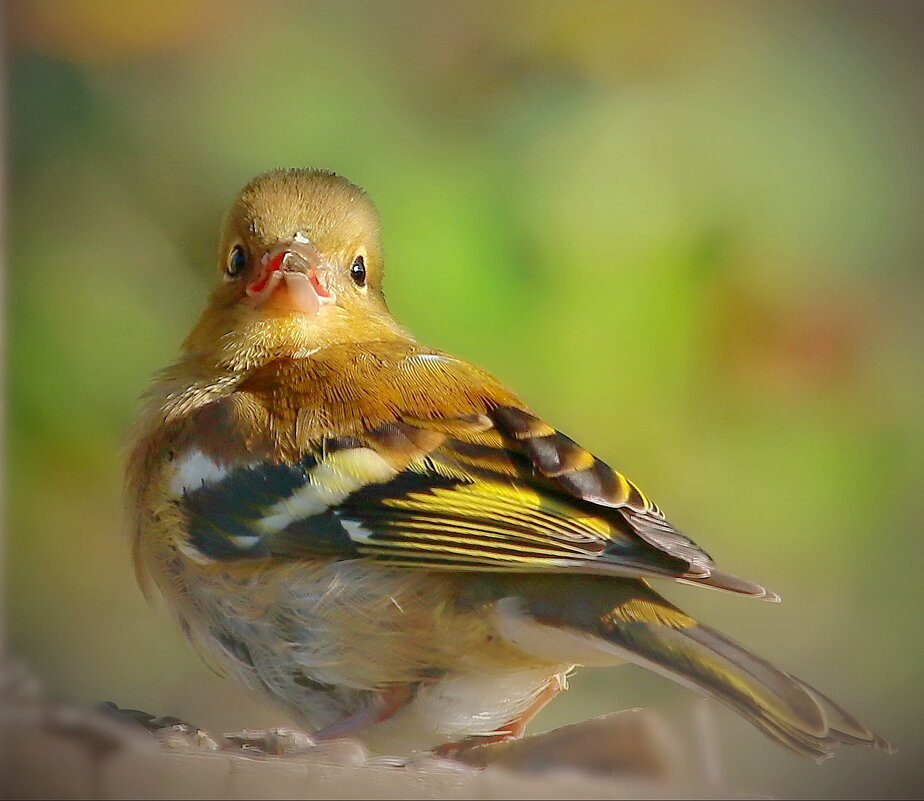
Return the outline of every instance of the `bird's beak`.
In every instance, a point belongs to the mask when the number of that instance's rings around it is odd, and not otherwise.
[[[314,316],[318,314],[323,306],[335,302],[334,294],[322,283],[321,260],[320,255],[312,242],[300,233],[293,238],[280,241],[264,255],[261,262],[262,268],[257,278],[246,287],[246,301],[256,308],[284,312],[297,312]]]

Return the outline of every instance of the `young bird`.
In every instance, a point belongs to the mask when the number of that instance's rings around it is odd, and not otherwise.
[[[565,676],[577,665],[640,664],[729,705],[770,737],[804,756],[822,759],[840,742],[888,749],[887,743],[819,692],[701,624],[656,594],[649,580],[672,580],[778,601],[763,587],[718,569],[711,557],[677,529],[633,483],[542,420],[497,379],[469,363],[420,344],[390,316],[382,291],[383,263],[377,212],[363,190],[329,171],[298,169],[261,174],[242,191],[225,219],[220,241],[218,285],[176,362],[159,375],[140,417],[128,466],[127,492],[137,572],[157,585],[187,636],[210,664],[277,702],[318,738],[352,736],[389,753],[458,747],[521,735],[527,722],[565,686]]]

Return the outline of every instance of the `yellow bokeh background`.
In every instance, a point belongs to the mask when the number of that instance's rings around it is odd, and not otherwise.
[[[851,750],[819,768],[783,751],[730,713],[715,711],[726,781],[736,790],[802,797],[913,797],[922,791],[922,560],[924,448],[924,12],[913,2],[372,2],[25,0],[9,3],[10,236],[7,604],[11,642],[53,693],[87,703],[100,699],[182,717],[213,730],[281,723],[282,717],[202,667],[161,609],[148,607],[134,583],[119,514],[122,440],[150,375],[174,357],[213,280],[217,227],[226,203],[253,174],[275,166],[320,166],[341,172],[370,191],[384,218],[388,299],[397,316],[425,342],[468,358],[499,375],[550,421],[631,477],[726,568],[766,583],[785,597],[781,607],[680,588],[667,590],[685,608],[828,693],[901,747],[897,756]],[[680,720],[691,693],[637,668],[579,672],[570,691],[541,714],[534,731],[631,706],[651,706]]]

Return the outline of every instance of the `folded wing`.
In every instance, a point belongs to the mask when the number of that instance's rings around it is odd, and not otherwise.
[[[304,451],[298,461],[268,459],[214,472],[197,485],[184,487],[177,500],[187,520],[187,551],[204,560],[340,558],[367,558],[406,568],[461,571],[557,572],[672,578],[764,598],[776,598],[761,586],[717,570],[711,557],[666,521],[659,509],[630,481],[559,432],[520,408],[498,405],[463,415],[424,417],[408,414],[350,435],[325,437]]]

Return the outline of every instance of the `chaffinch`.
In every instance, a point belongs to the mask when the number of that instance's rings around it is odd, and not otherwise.
[[[176,361],[155,381],[138,422],[128,468],[127,495],[137,572],[158,587],[183,630],[209,663],[274,701],[319,738],[353,735],[376,749],[398,753],[517,737],[530,719],[565,686],[565,676],[577,665],[640,664],[727,704],[776,741],[808,757],[823,758],[840,742],[888,749],[887,743],[819,692],[690,617],[655,593],[649,580],[671,580],[777,601],[760,585],[719,570],[710,556],[673,526],[637,486],[540,418],[496,378],[467,362],[418,343],[389,313],[382,290],[383,261],[377,212],[363,190],[329,171],[295,169],[260,174],[239,194],[226,218],[219,242],[219,284]]]

